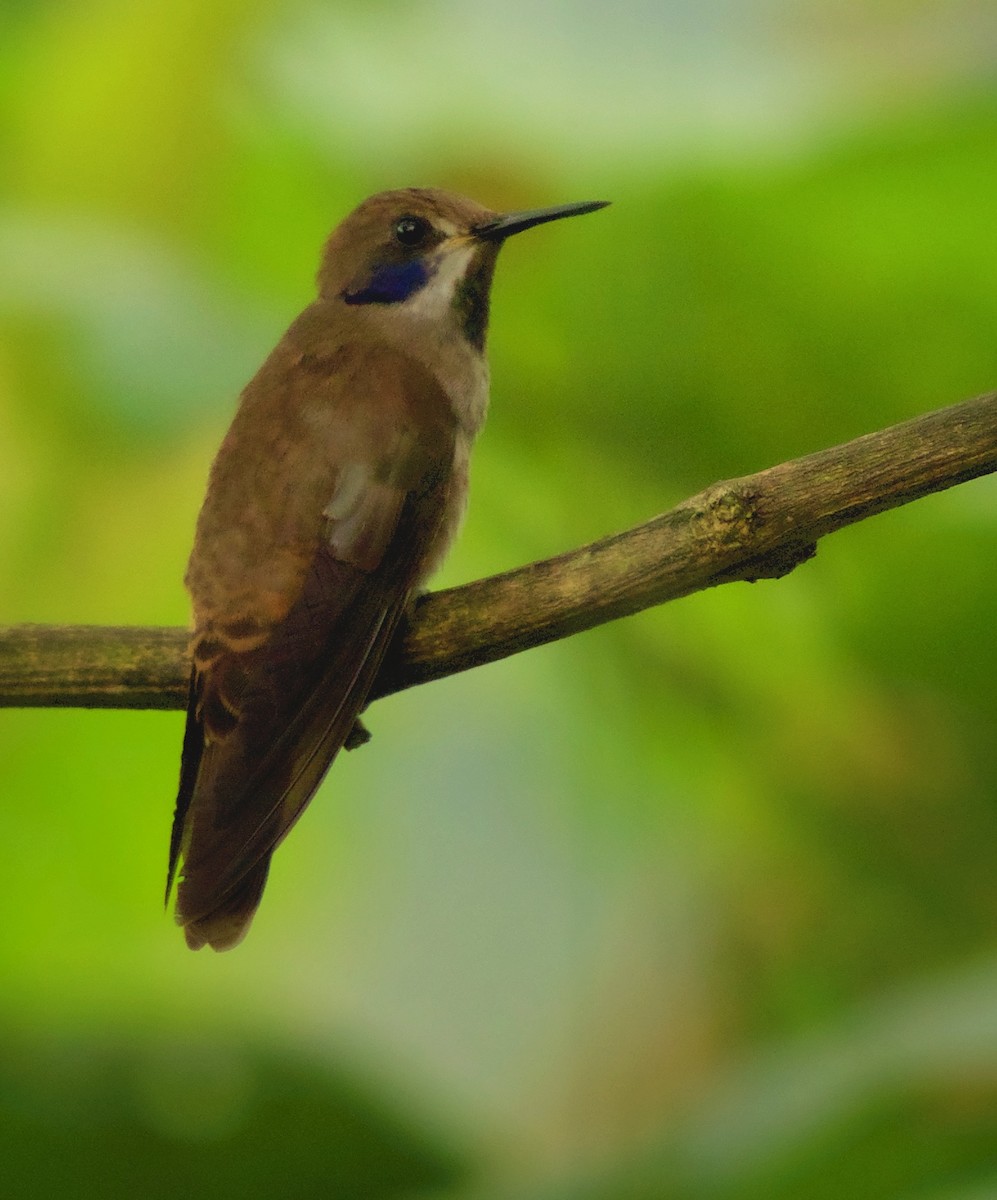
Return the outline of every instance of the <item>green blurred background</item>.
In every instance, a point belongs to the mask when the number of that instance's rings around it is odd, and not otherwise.
[[[730,586],[375,705],[371,747],[343,758],[277,861],[250,939],[232,955],[190,954],[160,903],[182,725],[180,713],[9,712],[0,713],[4,830],[0,845],[0,1189],[5,1197],[407,1197],[566,1200],[835,1197],[976,1200],[997,1195],[997,490],[990,478],[879,517],[825,541],[816,560],[781,582]],[[606,197],[612,209],[519,238],[502,253],[492,310],[493,411],[478,449],[466,532],[439,582],[453,584],[557,552],[645,519],[710,483],[821,448],[997,386],[997,14],[986,3],[840,0],[623,0],[622,4],[249,0],[4,0],[0,31],[0,621],[186,624],[182,576],[208,465],[241,387],[310,294],[326,232],[367,193],[408,183],[452,187],[498,209]]]

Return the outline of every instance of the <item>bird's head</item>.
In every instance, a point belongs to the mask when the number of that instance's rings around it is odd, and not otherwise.
[[[483,348],[488,316],[488,300],[492,275],[499,248],[507,237],[542,223],[603,208],[606,202],[585,202],[538,210],[500,215],[471,200],[439,189],[409,189],[384,192],[367,199],[338,226],[327,243],[318,277],[320,296],[354,306],[373,306],[436,322],[450,318],[473,346]]]

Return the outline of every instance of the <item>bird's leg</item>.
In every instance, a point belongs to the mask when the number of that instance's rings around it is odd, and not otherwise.
[[[352,727],[343,744],[344,749],[348,751],[361,747],[371,740],[371,733],[358,717]]]

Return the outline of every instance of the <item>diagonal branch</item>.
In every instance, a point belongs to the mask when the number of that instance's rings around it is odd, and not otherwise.
[[[407,629],[375,685],[375,697],[477,666],[720,583],[780,576],[813,555],[818,538],[867,517],[997,469],[997,396],[997,392],[958,404],[823,451],[711,487],[644,524],[551,559],[422,598]],[[183,629],[23,625],[0,629],[0,706],[181,709],[186,703],[187,634]]]

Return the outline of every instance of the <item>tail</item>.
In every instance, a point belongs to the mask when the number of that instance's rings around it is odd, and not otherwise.
[[[229,895],[208,915],[184,924],[184,933],[188,947],[194,951],[208,944],[216,951],[228,950],[239,944],[248,932],[253,917],[260,902],[267,878],[270,859],[268,854],[240,883],[236,890]]]

